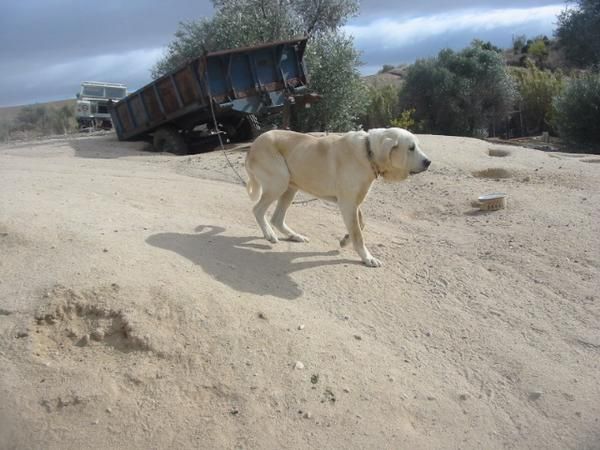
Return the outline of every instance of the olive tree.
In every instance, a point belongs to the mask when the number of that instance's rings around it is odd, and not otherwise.
[[[415,109],[414,119],[428,131],[441,134],[482,136],[486,134],[488,127],[494,122],[504,119],[512,109],[517,94],[514,82],[507,70],[501,54],[493,49],[486,48],[478,40],[470,46],[458,53],[448,49],[443,50],[434,58],[419,60],[409,68],[400,98],[400,103],[403,110]]]
[[[600,0],[574,0],[575,8],[568,8],[558,16],[558,25],[554,35],[558,38],[559,45],[564,49],[567,60],[573,64],[580,67],[585,67],[600,64]]]

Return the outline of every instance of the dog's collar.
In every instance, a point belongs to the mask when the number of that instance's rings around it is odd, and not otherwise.
[[[366,144],[367,156],[370,163],[373,171],[375,175],[375,178],[377,178],[383,174],[379,169],[375,161],[374,154],[371,148],[370,142],[370,138],[369,134],[367,134],[366,139]]]

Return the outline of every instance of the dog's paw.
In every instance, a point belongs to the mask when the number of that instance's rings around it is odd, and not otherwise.
[[[376,258],[372,257],[367,258],[363,260],[364,264],[369,267],[380,267],[382,266],[382,262]]]
[[[300,242],[304,243],[309,242],[309,239],[306,237],[302,235],[296,234],[289,236],[289,240],[295,242]]]
[[[265,239],[273,244],[275,244],[279,242],[279,239],[274,235],[267,235],[269,236],[265,236]]]

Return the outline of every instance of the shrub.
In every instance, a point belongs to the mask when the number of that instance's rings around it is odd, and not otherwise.
[[[486,128],[495,121],[504,119],[513,107],[516,96],[516,90],[513,79],[509,75],[501,54],[493,50],[485,49],[480,42],[474,42],[471,46],[457,53],[447,49],[441,51],[437,57],[418,61],[408,69],[405,83],[401,95],[401,108],[405,110],[415,109],[414,117],[417,123],[422,123],[426,131],[440,134],[461,135],[481,134],[481,130]]]
[[[367,95],[368,101],[365,115],[360,122],[367,128],[373,128],[389,126],[393,118],[397,117],[400,112],[399,105],[399,88],[392,85],[378,87],[370,85],[367,89]]]
[[[554,122],[561,137],[574,142],[585,144],[598,144],[600,140],[600,74],[587,74],[569,81],[560,95],[555,98],[554,103],[555,114]]]
[[[559,72],[552,72],[539,69],[533,63],[529,62],[527,69],[518,68],[514,68],[511,72],[516,81],[520,98],[526,134],[528,134],[544,131],[556,132],[552,127],[554,110],[552,105],[554,97],[561,93],[563,86],[563,75]]]
[[[413,132],[421,131],[421,126],[415,121],[414,116],[416,111],[414,108],[412,109],[402,111],[399,117],[395,119],[391,120],[391,126],[396,127],[403,128]]]

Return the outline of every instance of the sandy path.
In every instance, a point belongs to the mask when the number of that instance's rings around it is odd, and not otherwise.
[[[411,449],[600,448],[600,163],[598,156],[551,154],[514,147],[500,147],[473,139],[421,136],[423,147],[434,162],[430,170],[399,185],[376,184],[365,206],[367,245],[386,265],[380,269],[364,268],[352,250],[339,250],[337,241],[344,233],[341,217],[333,206],[317,202],[292,207],[288,222],[312,241],[307,244],[282,242],[273,247],[261,238],[251,213],[249,200],[219,152],[189,157],[141,152],[142,144],[118,142],[106,136],[0,146],[0,399],[0,441],[8,448],[403,448]],[[509,193],[509,209],[483,215],[469,206],[477,195],[497,190]],[[243,160],[243,152],[230,152],[237,167]],[[489,149],[508,152],[507,156],[489,156]]]

